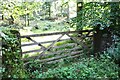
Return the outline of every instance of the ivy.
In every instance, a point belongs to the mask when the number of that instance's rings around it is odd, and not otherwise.
[[[82,11],[81,9],[78,13],[78,16],[77,17],[72,19],[71,23],[72,25],[76,24],[75,25],[77,24],[77,29],[84,29],[84,27],[96,29],[96,27],[99,27],[100,30],[102,30],[109,27],[115,27],[119,28],[120,27],[116,25],[113,23],[119,19],[118,17],[120,16],[119,13],[120,15],[120,9],[119,7],[120,3],[118,2],[115,3],[111,2],[104,2],[106,3],[98,2],[89,2],[87,3],[83,2]],[[116,29],[117,31],[119,30],[117,29]],[[115,26],[110,26],[113,25]],[[101,26],[98,26],[99,25]]]
[[[14,30],[4,29],[3,31],[2,29],[2,33],[6,36],[2,36],[2,61],[3,65],[2,65],[3,67],[2,68],[3,76],[1,77],[6,78],[23,78],[27,77],[26,72],[23,66],[23,61],[20,59],[22,58],[21,54],[21,50],[20,45],[21,47],[19,36],[18,38],[19,34],[18,31]]]

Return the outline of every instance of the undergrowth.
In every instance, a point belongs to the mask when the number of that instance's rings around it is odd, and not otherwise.
[[[120,78],[118,76],[118,69],[119,69],[118,65],[116,65],[108,55],[101,55],[101,57],[97,59],[93,57],[87,58],[78,59],[78,61],[73,63],[73,62],[70,61],[72,60],[68,60],[68,62],[64,62],[64,61],[58,64],[60,65],[54,68],[48,68],[51,66],[47,67],[49,66],[39,64],[36,62],[38,64],[35,64],[35,61],[34,64],[36,66],[33,66],[36,67],[34,71],[33,69],[30,73],[30,77],[33,78],[50,78],[55,79],[53,78],[62,79],[66,79],[64,80],[70,79],[74,79],[78,80],[78,79],[82,80],[87,79],[93,79],[98,80],[98,79],[102,80],[103,78],[106,79],[104,78],[112,79],[116,79]],[[33,64],[29,65],[29,66],[34,67],[32,66],[31,65]],[[68,65],[67,64],[67,63],[71,63]],[[58,65],[56,64],[52,66]],[[30,71],[30,67],[29,70],[27,71]],[[44,70],[41,69],[45,68],[44,69]],[[67,66],[65,66],[66,64]]]

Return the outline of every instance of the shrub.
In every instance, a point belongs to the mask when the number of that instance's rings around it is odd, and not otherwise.
[[[109,54],[115,61],[115,62],[119,64],[120,67],[120,41],[119,43],[120,39],[120,38],[116,37],[115,40],[115,44],[113,44],[110,48],[109,47],[105,53]]]
[[[42,72],[42,74],[39,70],[35,70],[33,73],[32,71],[32,77],[37,78],[57,78],[61,79],[59,78],[70,79],[94,79],[92,78],[96,79],[111,78],[116,78],[117,80],[118,76],[118,67],[112,60],[111,62],[111,57],[104,55],[105,56],[101,55],[100,59],[96,59],[92,57],[90,58],[83,58],[81,62],[81,59],[80,61],[76,63],[72,63],[71,65],[64,67],[63,66],[53,69],[48,69],[48,71],[46,72]]]

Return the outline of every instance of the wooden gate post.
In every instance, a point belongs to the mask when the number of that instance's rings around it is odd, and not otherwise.
[[[97,56],[98,56],[98,52],[100,52],[104,51],[111,46],[113,42],[112,41],[113,37],[112,39],[112,35],[108,30],[108,29],[101,30],[97,29],[96,28],[96,33],[94,33],[93,38],[93,43],[94,47],[93,45],[94,49],[94,55]]]

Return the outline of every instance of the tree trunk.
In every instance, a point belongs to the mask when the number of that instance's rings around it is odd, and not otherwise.
[[[30,22],[29,16],[29,12],[27,15],[29,17],[27,19],[28,23],[28,27],[30,24],[29,20]]]
[[[83,2],[77,2],[77,17],[79,17],[83,16],[83,14],[79,14],[80,10],[81,11],[83,7]],[[80,26],[79,27],[78,25],[76,26],[77,28],[78,31]],[[77,22],[79,22],[78,20]],[[82,20],[82,19],[81,18],[81,20]]]
[[[2,13],[2,20],[4,20],[4,17]]]
[[[14,19],[12,15],[10,15],[9,25],[15,24],[14,23]]]
[[[48,9],[49,7],[49,19],[51,16],[51,4],[52,3],[48,2],[48,7],[49,5]]]

